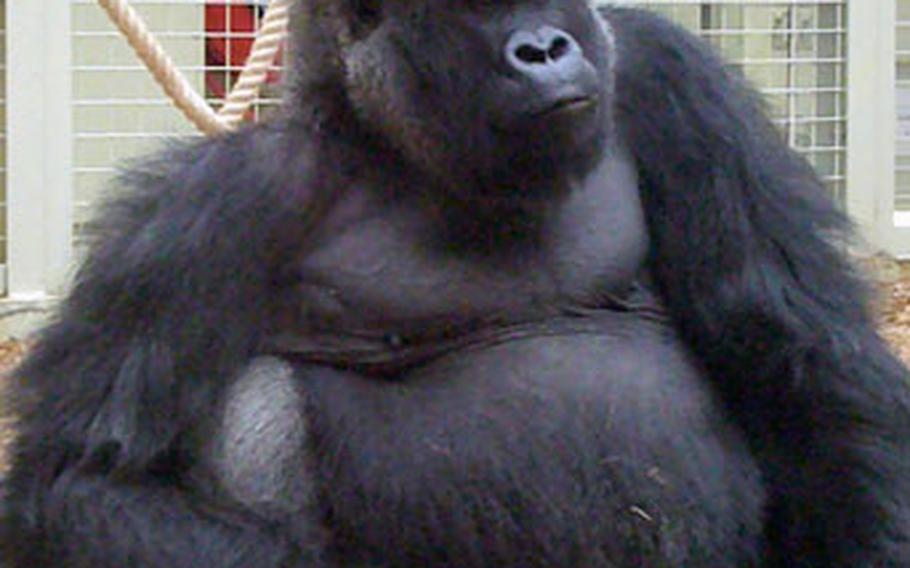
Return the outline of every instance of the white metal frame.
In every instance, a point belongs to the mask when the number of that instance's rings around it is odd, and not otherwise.
[[[8,245],[7,302],[32,302],[44,300],[60,289],[70,256],[72,185],[71,181],[72,159],[70,40],[70,10],[58,0],[6,1],[7,45],[7,161]]]
[[[910,255],[910,230],[896,227],[895,214],[896,89],[895,82],[896,0],[876,0],[874,11],[869,9],[871,4],[863,1],[851,0],[848,4],[848,76],[847,211],[856,221],[871,246],[897,256]]]

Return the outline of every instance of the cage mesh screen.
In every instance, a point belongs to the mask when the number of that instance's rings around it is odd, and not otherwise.
[[[7,140],[6,133],[6,36],[5,32],[6,28],[6,0],[0,0],[0,265],[5,265],[7,256],[7,208],[6,185],[7,175],[6,144]],[[0,284],[1,289],[5,284]]]
[[[910,0],[897,0],[896,28],[896,89],[897,107],[896,160],[895,211],[910,211]]]
[[[113,187],[111,181],[120,167],[132,159],[164,146],[165,141],[199,135],[156,84],[148,71],[94,0],[71,0],[73,28],[74,198],[74,233],[77,252],[84,240],[86,222],[91,219],[92,209],[98,198]],[[241,70],[248,54],[267,2],[258,0],[207,1],[199,0],[130,0],[180,69],[214,109],[219,108]],[[247,119],[256,120],[278,103],[279,69],[276,65]]]
[[[806,157],[826,182],[833,194],[842,202],[845,198],[846,140],[846,0],[742,1],[723,1],[653,0],[649,2],[624,1],[611,3],[647,7],[665,15],[712,42],[736,70],[744,75],[766,98],[770,114],[787,142]]]
[[[742,1],[718,1],[663,0],[647,2],[613,2],[646,7],[661,12],[714,43],[736,69],[742,73],[767,96],[769,110],[784,139],[809,159],[839,199],[844,197],[846,120],[845,56],[846,44],[845,13],[846,0]],[[126,43],[93,0],[72,0],[73,20],[75,161],[75,233],[78,246],[82,229],[99,194],[108,186],[117,166],[126,160],[161,146],[167,138],[198,135],[163,94]],[[206,2],[202,0],[131,0],[190,81],[217,109],[242,67],[266,4],[264,0]],[[278,102],[278,74],[276,68],[249,118],[253,121]]]

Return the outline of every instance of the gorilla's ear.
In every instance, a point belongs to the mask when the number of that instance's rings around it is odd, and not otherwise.
[[[603,12],[618,39],[617,113],[620,129],[638,164],[650,233],[654,244],[653,266],[660,288],[683,329],[702,342],[729,340],[738,315],[787,328],[790,333],[824,333],[827,321],[819,327],[818,319],[834,316],[840,323],[867,321],[864,289],[843,256],[843,244],[851,228],[807,162],[790,149],[766,116],[764,105],[744,80],[729,73],[718,56],[699,39],[656,16],[635,10],[610,9]],[[778,340],[793,341],[792,335]]]

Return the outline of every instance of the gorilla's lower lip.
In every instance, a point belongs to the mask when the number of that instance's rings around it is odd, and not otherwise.
[[[592,97],[578,96],[560,100],[548,107],[537,113],[537,116],[544,116],[554,114],[576,113],[588,110],[596,105],[596,99]]]

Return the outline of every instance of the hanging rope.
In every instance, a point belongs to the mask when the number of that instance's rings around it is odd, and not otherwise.
[[[218,114],[230,128],[240,124],[257,97],[261,88],[274,64],[276,57],[286,35],[289,15],[290,0],[272,0],[260,26],[259,30],[241,74],[226,99]]]
[[[257,97],[277,54],[286,33],[290,0],[271,0],[266,14],[239,79],[227,97],[221,111],[216,113],[186,79],[158,41],[148,29],[141,17],[130,5],[128,0],[98,0],[98,1],[161,86],[182,113],[201,131],[210,135],[226,132],[239,125]]]

